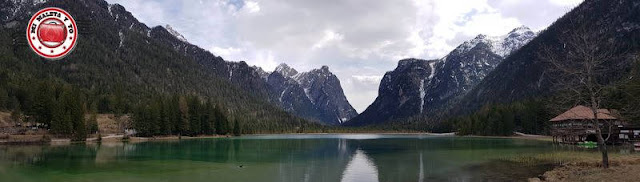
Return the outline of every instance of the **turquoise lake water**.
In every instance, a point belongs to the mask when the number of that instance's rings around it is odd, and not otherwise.
[[[18,145],[0,146],[0,181],[12,182],[33,181],[111,181],[115,182],[138,181],[206,181],[309,182],[359,182],[382,181],[396,182],[411,181],[506,181],[523,180],[536,176],[553,167],[553,163],[543,162],[517,163],[511,159],[525,159],[531,156],[567,150],[591,151],[555,145],[550,142],[517,139],[414,135],[367,134],[329,134],[325,135],[256,135],[227,138],[193,139],[170,141],[156,141],[136,143],[119,143],[52,145]]]

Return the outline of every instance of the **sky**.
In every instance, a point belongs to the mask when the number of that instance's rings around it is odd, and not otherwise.
[[[358,112],[364,111],[376,98],[380,81],[385,72],[395,69],[399,60],[405,58],[436,59],[443,57],[458,45],[480,34],[495,36],[503,35],[515,28],[524,25],[535,31],[541,31],[563,15],[579,4],[583,0],[182,0],[147,0],[143,1],[121,0],[107,0],[110,4],[117,3],[123,6],[142,22],[151,27],[159,25],[169,25],[184,36],[190,42],[230,61],[245,61],[249,64],[261,67],[267,71],[273,71],[280,63],[285,63],[299,71],[307,71],[326,65],[339,78],[347,99]]]

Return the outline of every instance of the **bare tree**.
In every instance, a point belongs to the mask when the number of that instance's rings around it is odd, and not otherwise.
[[[563,106],[572,105],[584,105],[590,108],[593,114],[593,118],[589,122],[589,127],[594,129],[597,139],[598,147],[602,154],[602,164],[604,168],[608,168],[609,164],[606,142],[611,135],[612,128],[614,125],[611,120],[604,120],[598,117],[603,114],[602,106],[605,101],[606,93],[612,89],[610,85],[610,79],[607,75],[614,71],[612,67],[612,62],[621,59],[620,55],[619,46],[613,39],[608,39],[604,36],[596,31],[586,31],[586,29],[577,29],[566,33],[559,41],[559,46],[544,46],[539,53],[539,58],[549,66],[551,67],[550,72],[546,73],[550,79],[554,88],[563,93],[553,100]],[[606,131],[606,138],[602,135]]]

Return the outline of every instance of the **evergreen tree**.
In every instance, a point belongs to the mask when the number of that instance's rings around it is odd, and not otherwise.
[[[52,119],[50,129],[51,127],[51,132],[54,134],[62,135],[66,135],[71,133],[72,127],[70,120],[71,117],[69,116],[68,112],[68,108],[67,108],[69,104],[69,100],[68,98],[70,94],[67,90],[63,90],[60,96],[55,105],[52,109]]]
[[[198,97],[194,96],[190,97],[188,102],[189,108],[189,124],[190,134],[193,136],[200,134],[201,134],[201,120],[200,105],[201,105]]]
[[[89,133],[94,134],[92,133],[97,133],[99,131],[99,127],[97,121],[97,115],[95,112],[91,114],[90,117],[87,122],[88,130]]]
[[[189,133],[189,109],[188,104],[185,98],[183,97],[178,97],[178,108],[180,112],[180,118],[178,121],[178,130],[180,135],[187,134]]]
[[[202,125],[203,133],[209,135],[210,135],[214,134],[215,130],[215,124],[214,126],[215,120],[215,113],[213,105],[211,100],[207,100],[203,110],[202,111],[203,113],[201,121],[202,121]]]
[[[241,134],[242,133],[240,124],[236,118],[234,122],[233,135],[236,136],[240,136]]]
[[[86,129],[86,125],[84,117],[85,112],[84,111],[80,96],[79,90],[73,88],[71,95],[69,99],[67,108],[69,108],[68,113],[70,120],[72,124],[72,140],[77,141],[85,141],[87,133]]]
[[[20,103],[17,97],[15,96],[11,97],[10,97],[6,104],[6,108],[9,110],[14,110],[21,107],[20,104]]]
[[[164,135],[169,135],[172,133],[173,123],[172,124],[173,113],[175,113],[170,110],[169,102],[167,99],[161,98],[156,102],[159,102],[161,112],[160,113],[161,120],[160,121],[160,133]]]
[[[52,113],[53,109],[52,108],[54,104],[54,99],[55,97],[51,86],[45,82],[42,82],[38,87],[36,92],[34,96],[34,102],[31,115],[34,117],[36,122],[45,124],[48,128],[50,126],[52,118]]]
[[[215,108],[216,118],[216,124],[215,122],[216,129],[215,129],[217,134],[221,135],[225,135],[228,134],[228,121],[226,117],[222,108],[223,107],[219,105]]]

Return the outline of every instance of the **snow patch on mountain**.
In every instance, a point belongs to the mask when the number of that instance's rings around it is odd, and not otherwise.
[[[276,67],[275,72],[277,72],[284,76],[285,77],[297,77],[295,76],[299,73],[297,71],[286,64],[284,63],[283,63]]]
[[[167,24],[166,26],[165,24],[165,29],[172,35],[178,39],[184,42],[188,42],[186,38],[178,32],[171,27],[171,26]]]
[[[467,52],[476,47],[478,44],[483,43],[491,47],[492,52],[504,58],[513,52],[526,44],[535,37],[538,35],[525,26],[520,27],[516,28],[507,34],[502,36],[489,36],[481,34],[477,36],[473,39],[465,42],[461,45],[457,47],[454,51],[460,53]]]
[[[303,106],[302,104],[306,102],[310,104],[309,108],[292,108],[290,109],[303,111],[310,110],[314,113],[316,118],[327,124],[340,124],[356,116],[357,112],[353,108],[348,102],[343,92],[338,79],[334,74],[330,72],[328,66],[323,66],[320,68],[311,70],[307,72],[299,72],[286,64],[282,63],[276,67],[274,71],[268,74],[271,75],[275,73],[282,76],[286,81],[276,81],[279,76],[269,76],[264,79],[276,85],[272,85],[279,90],[284,90],[280,93],[279,103],[287,108],[293,105]]]
[[[424,83],[425,81],[424,79],[420,81],[420,88],[419,88],[421,104],[420,105],[420,113],[423,113],[424,107],[424,103],[425,103],[424,99],[426,95],[424,87],[425,87]]]

